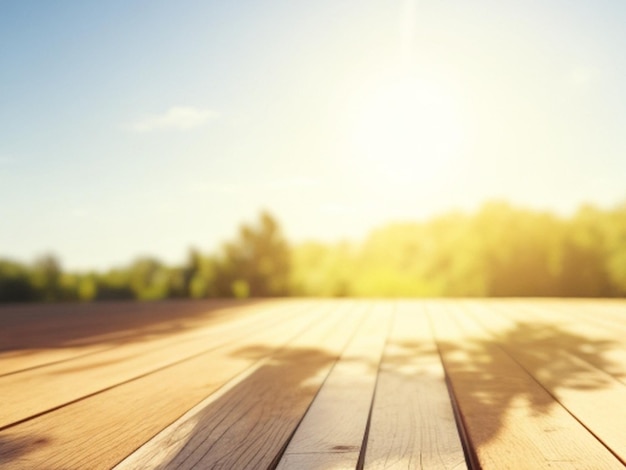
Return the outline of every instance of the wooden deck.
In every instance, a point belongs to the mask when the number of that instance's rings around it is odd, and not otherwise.
[[[243,302],[219,301],[1,307],[0,317],[0,467],[12,469],[179,469],[202,468],[243,469],[410,469],[524,469],[624,469],[626,460],[626,301],[503,300],[499,301],[394,301],[272,300]]]

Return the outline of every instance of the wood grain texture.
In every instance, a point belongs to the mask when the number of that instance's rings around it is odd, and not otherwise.
[[[7,424],[0,431],[0,468],[53,470],[130,468],[319,468],[375,468],[464,468],[446,383],[452,392],[470,453],[483,469],[567,468],[576,469],[624,468],[625,449],[626,301],[513,299],[509,300],[392,301],[306,300],[229,301],[27,306],[0,308],[0,416]],[[7,413],[27,418],[16,424],[6,420]],[[384,326],[394,305],[396,309],[389,330]],[[33,418],[33,410],[44,410]]]
[[[386,346],[380,370],[365,457],[364,469],[405,469],[418,468],[441,469],[462,469],[467,468],[445,381],[443,368],[422,303],[412,302],[399,302],[392,333]]]
[[[499,312],[512,318],[519,323],[532,319],[533,323],[561,332],[559,343],[568,342],[564,346],[569,352],[594,365],[626,385],[626,315],[621,322],[608,319],[603,309],[594,310],[584,303],[525,302],[519,304],[519,308],[509,308],[505,305],[498,306]],[[623,302],[623,309],[626,314],[626,302]]]
[[[250,311],[244,316],[233,315],[232,320],[156,338],[152,340],[133,342],[63,362],[6,376],[0,378],[0,387],[6,394],[0,413],[0,428],[98,392],[210,350],[245,336],[259,328],[269,328],[306,308],[307,303],[300,305],[269,305]]]
[[[247,375],[227,391],[214,399],[210,398],[195,411],[176,422],[119,465],[117,469],[130,468],[188,469],[192,468],[231,469],[250,469],[267,468],[279,455],[347,341],[363,318],[363,306],[346,312],[341,308],[325,322],[318,322],[284,347],[274,353],[252,373]],[[253,354],[259,347],[252,345],[249,352]],[[157,454],[153,449],[160,449]]]
[[[68,347],[53,349],[29,349],[13,351],[6,351],[0,354],[0,377],[25,371],[32,370],[52,364],[57,364],[77,358],[85,357],[95,353],[115,348],[117,346],[98,343],[98,344],[90,346]]]
[[[345,452],[336,452],[332,453],[324,452],[318,455],[302,454],[290,454],[284,455],[281,461],[281,468],[304,470],[354,470],[356,467],[354,463],[358,461],[360,455],[359,452],[343,451]]]
[[[604,357],[608,349],[621,348],[620,342],[607,341],[607,334],[592,325],[582,329],[571,322],[558,322],[550,315],[512,309],[501,311],[490,309],[474,318],[485,331],[489,331],[494,341],[513,358],[565,408],[600,440],[608,446],[622,461],[626,463],[626,408],[622,404],[626,403],[626,386],[603,369],[613,365]],[[469,325],[473,318],[465,313],[460,320]],[[517,329],[519,333],[511,336],[510,332]]]
[[[513,469],[562,468],[573,469],[624,468],[619,460],[580,423],[571,415],[506,352],[479,328],[467,331],[458,321],[464,314],[454,303],[439,303],[431,305],[429,314],[434,326],[436,340],[442,354],[444,365],[452,386],[471,445],[483,469]]]
[[[380,360],[388,333],[393,311],[393,303],[387,302],[374,304],[366,319],[357,331],[339,360],[330,373],[292,438],[277,468],[281,470],[292,469],[352,469],[356,468],[365,434],[376,382]]]
[[[328,315],[318,311],[313,311],[307,314],[297,315],[273,328],[256,330],[244,339],[118,386],[20,424],[12,426],[0,432],[0,463],[14,469],[103,469],[112,467],[194,406],[234,377],[285,344],[292,338]],[[249,345],[256,345],[252,352]]]
[[[225,318],[232,319],[240,314],[247,314],[256,309],[256,302],[208,301],[168,301],[141,303],[133,302],[34,304],[0,306],[0,375],[68,360],[86,355],[98,350],[108,349],[128,343],[161,337],[200,326],[218,323]]]
[[[603,312],[583,308],[584,303],[558,303],[552,302],[517,302],[514,307],[506,305],[495,305],[490,311],[497,310],[500,318],[505,317],[516,323],[517,328],[534,329],[541,332],[541,336],[530,334],[516,340],[531,342],[536,346],[534,350],[549,352],[557,348],[570,356],[576,357],[610,375],[621,383],[626,384],[626,332],[612,324],[593,321],[604,318]],[[474,308],[475,315],[480,315],[481,309]],[[626,310],[626,301],[623,308]]]
[[[554,300],[551,302],[537,302],[538,306],[545,307],[549,305],[551,309],[555,309],[567,315],[575,315],[580,314],[584,315],[584,322],[599,323],[606,327],[620,331],[626,331],[626,300],[622,299],[611,300],[609,299],[597,299],[593,300],[585,299],[571,299],[569,300]]]

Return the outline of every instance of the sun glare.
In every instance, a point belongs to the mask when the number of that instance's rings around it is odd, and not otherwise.
[[[380,86],[364,100],[363,107],[356,122],[353,137],[353,145],[360,163],[369,171],[397,179],[417,180],[424,181],[440,175],[459,153],[462,134],[462,130],[453,98],[436,86],[417,80],[403,80]]]

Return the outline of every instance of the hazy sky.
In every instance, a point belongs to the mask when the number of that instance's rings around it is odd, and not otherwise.
[[[472,209],[495,197],[526,206],[568,213],[585,201],[608,207],[626,198],[626,1],[452,0],[180,1],[13,1],[0,4],[0,256],[30,261],[37,254],[53,250],[68,268],[105,267],[123,263],[140,254],[153,254],[171,263],[182,260],[190,244],[209,251],[233,235],[239,222],[254,219],[262,207],[275,213],[291,240],[359,238],[373,227],[392,220],[421,219],[453,208]]]

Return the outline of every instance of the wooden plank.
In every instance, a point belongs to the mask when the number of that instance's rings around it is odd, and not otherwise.
[[[40,303],[0,306],[0,327],[2,331],[3,349],[14,349],[71,346],[91,344],[93,338],[104,337],[122,340],[137,333],[156,334],[173,321],[178,322],[181,327],[211,318],[216,319],[223,315],[231,316],[234,310],[255,309],[259,302],[255,300],[239,301],[228,299],[209,299],[207,300],[167,300],[151,302],[120,301],[85,303]],[[19,333],[28,333],[28,336],[14,336]]]
[[[496,304],[494,308],[528,330],[533,328],[536,334],[524,335],[534,340],[535,345],[543,349],[554,348],[557,344],[569,354],[577,357],[603,371],[622,383],[626,385],[626,336],[625,332],[611,324],[592,321],[601,317],[601,313],[587,308],[582,308],[581,302],[534,302],[518,302],[511,306]],[[549,332],[553,332],[552,336],[547,338]],[[541,335],[546,336],[545,340]]]
[[[626,316],[621,320],[615,318],[613,313],[602,308],[603,303],[598,302],[598,308],[593,308],[593,304],[586,302],[579,301],[579,302],[553,299],[549,300],[521,301],[517,302],[521,309],[528,310],[538,313],[554,315],[558,314],[564,321],[577,319],[580,322],[591,325],[596,328],[608,329],[615,332],[620,332],[619,338],[624,342],[624,336],[623,332],[626,331]],[[624,303],[625,313],[626,315],[626,303]]]
[[[605,346],[610,342],[603,338],[594,337],[594,330],[590,327],[586,334],[572,334],[564,324],[560,326],[546,310],[542,316],[509,308],[507,313],[495,310],[485,311],[478,319],[482,326],[491,333],[495,341],[547,390],[580,422],[624,462],[626,462],[626,409],[623,405],[626,401],[626,386],[592,363],[603,363],[602,351],[597,343]],[[568,325],[572,330],[577,328],[573,325]]]
[[[101,344],[91,346],[72,347],[53,349],[31,349],[7,351],[0,353],[0,377],[45,366],[51,364],[56,364],[82,357],[99,352],[112,349],[116,347],[115,345]]]
[[[0,378],[0,386],[5,394],[0,412],[0,429],[20,421],[165,367],[190,357],[200,354],[247,335],[258,328],[269,327],[306,308],[310,308],[311,303],[269,304],[250,311],[245,315],[235,316],[232,320],[147,341],[126,344],[65,362]]]
[[[210,399],[201,409],[170,427],[116,468],[169,469],[209,468],[214,469],[257,469],[270,467],[282,450],[344,346],[363,317],[364,304],[360,302],[360,308],[347,313],[338,312],[332,323],[315,325],[275,354],[265,363],[226,393],[214,400]],[[159,449],[158,454],[153,449]]]
[[[607,306],[606,301],[598,301],[591,303],[582,300],[564,299],[547,299],[539,301],[520,301],[516,302],[520,308],[537,312],[544,312],[547,310],[553,313],[560,313],[569,320],[572,321],[576,318],[581,319],[586,325],[593,325],[604,328],[608,328],[613,331],[620,332],[622,339],[626,334],[626,302],[621,303],[623,310],[621,318]]]
[[[570,414],[512,358],[480,330],[469,333],[457,323],[459,317],[451,311],[450,303],[432,304],[429,313],[447,374],[450,380],[467,436],[475,457],[483,469],[513,468],[518,469],[556,468],[579,469],[623,469],[622,463]]]
[[[256,310],[253,302],[244,303],[235,301],[209,300],[205,301],[121,302],[111,302],[88,304],[42,304],[11,306],[0,306],[0,376],[47,365],[67,361],[132,342],[146,341],[196,328],[201,325],[215,325],[224,320],[230,321],[240,315],[246,315]]]
[[[626,321],[626,299],[581,299],[579,302],[582,307],[587,307],[594,312],[602,312],[602,314],[609,316],[613,318],[622,324]]]
[[[602,303],[598,304],[599,308],[595,309],[589,304],[585,302],[560,302],[555,300],[551,302],[542,301],[528,302],[519,302],[519,307],[526,311],[530,311],[541,316],[547,314],[554,319],[559,318],[560,324],[581,325],[590,327],[597,331],[600,330],[607,332],[611,332],[614,340],[619,341],[626,345],[626,316],[621,320],[615,318],[603,309],[601,307]]]
[[[0,432],[0,463],[15,469],[103,469],[112,467],[194,406],[236,376],[288,342],[292,338],[316,324],[335,320],[328,316],[325,302],[319,302],[320,310],[298,315],[272,328],[252,332],[245,340],[233,343],[105,391],[25,422],[10,427]]]
[[[338,362],[333,368],[297,429],[279,463],[277,468],[282,470],[291,469],[352,469],[356,468],[364,439],[380,361],[393,312],[393,303],[375,303],[368,317],[358,329]]]
[[[462,469],[467,467],[445,381],[443,368],[422,303],[414,302],[400,302],[398,307],[392,333],[386,346],[378,381],[365,457],[365,469],[399,469],[418,468],[441,469]]]

